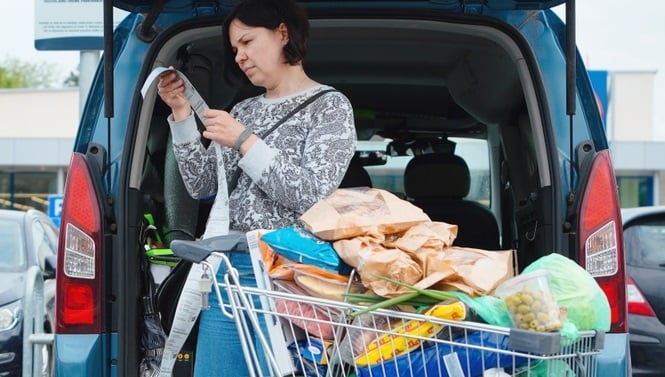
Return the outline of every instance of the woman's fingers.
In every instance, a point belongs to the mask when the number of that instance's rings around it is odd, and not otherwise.
[[[244,128],[238,121],[231,116],[227,111],[211,109],[204,112],[204,124],[207,128],[204,132],[204,136],[221,144],[227,146],[232,146],[235,141]]]
[[[177,76],[175,72],[166,72],[161,75],[160,76],[158,84],[158,94],[164,103],[171,108],[174,120],[179,121],[191,115],[191,107],[184,93],[185,90],[184,81]]]
[[[204,126],[209,127],[217,126],[224,127],[232,117],[225,111],[212,109],[208,109],[203,113],[204,121]]]
[[[174,72],[169,72],[162,75],[158,83],[158,93],[163,94],[181,94],[184,90],[184,84],[183,80],[178,78]]]
[[[173,109],[178,108],[178,109],[189,106],[184,94],[184,83],[182,79],[178,78],[175,72],[165,72],[160,77],[158,84],[158,94],[167,105]]]

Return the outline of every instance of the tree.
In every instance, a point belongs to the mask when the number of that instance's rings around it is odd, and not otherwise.
[[[0,62],[0,88],[46,88],[53,87],[57,79],[56,65],[44,62],[38,63],[25,62],[15,58],[8,57],[2,62]]]
[[[77,72],[70,71],[69,75],[62,84],[66,87],[78,87],[79,81],[79,73]]]

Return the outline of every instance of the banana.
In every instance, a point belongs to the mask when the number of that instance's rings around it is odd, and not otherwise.
[[[419,347],[422,341],[419,337],[433,337],[443,328],[443,324],[433,323],[428,321],[418,320],[410,320],[397,327],[391,329],[389,334],[383,335],[371,342],[367,347],[364,353],[355,358],[355,362],[357,366],[366,366],[389,360],[400,355],[407,353]],[[431,316],[442,319],[455,320],[462,320],[466,318],[466,306],[461,302],[455,302],[450,304],[437,304],[428,309],[423,315]]]

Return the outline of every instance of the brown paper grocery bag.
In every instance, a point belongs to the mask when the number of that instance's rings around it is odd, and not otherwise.
[[[382,239],[386,235],[402,232],[419,223],[431,220],[428,216],[418,207],[385,190],[374,188],[350,188],[348,189],[338,189],[328,197],[316,203],[300,217],[300,220],[309,231],[321,239],[331,241],[350,238],[362,235],[370,235]]]
[[[380,277],[386,277],[409,284],[414,284],[422,279],[423,275],[421,267],[405,252],[399,249],[385,247],[371,237],[360,236],[349,239],[338,240],[334,244],[334,248],[346,263],[356,268],[364,286],[368,288],[377,294],[386,297],[393,296],[410,290],[389,282]]]
[[[389,298],[410,291],[378,277],[388,277],[423,288],[432,287],[443,290],[458,290],[473,296],[491,293],[502,281],[514,276],[512,250],[489,251],[478,249],[450,246],[456,233],[457,227],[448,223],[425,222],[412,227],[401,236],[394,239],[387,240],[371,236],[361,236],[335,241],[333,246],[342,260],[357,269],[364,285],[378,294]]]
[[[384,245],[391,247],[396,247],[401,249],[410,253],[416,253],[421,250],[431,250],[438,251],[442,250],[446,247],[452,246],[458,232],[458,225],[450,224],[443,222],[432,222],[430,221],[417,224],[408,229],[404,234],[394,240],[385,240]]]
[[[453,274],[436,286],[441,289],[444,285],[453,286],[460,290],[473,296],[491,294],[500,283],[514,276],[513,261],[513,250],[487,250],[452,246],[447,248],[441,253],[430,252],[426,255],[418,255],[426,261],[425,276],[440,271],[455,270]]]

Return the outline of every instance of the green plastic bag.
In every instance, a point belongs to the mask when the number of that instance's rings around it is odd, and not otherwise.
[[[609,331],[611,319],[610,307],[606,296],[593,277],[577,263],[566,257],[556,253],[552,254],[540,258],[529,265],[521,272],[525,273],[541,269],[549,272],[549,283],[552,293],[556,299],[559,307],[567,309],[566,322],[573,324],[579,331],[592,330]],[[574,332],[574,329],[568,328],[567,332]]]
[[[505,327],[512,327],[512,321],[509,313],[502,299],[498,298],[498,297],[485,295],[472,298],[459,291],[457,294],[460,300],[464,303],[486,323],[493,325]]]

